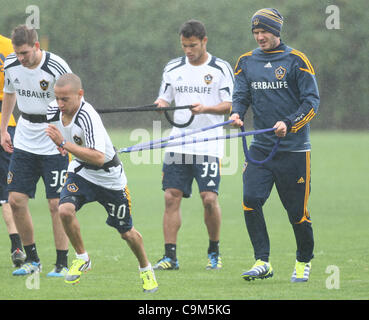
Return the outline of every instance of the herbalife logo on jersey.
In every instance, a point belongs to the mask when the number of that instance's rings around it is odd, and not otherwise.
[[[45,92],[29,90],[25,90],[17,89],[16,90],[19,96],[27,97],[30,98],[34,98],[45,99],[45,98],[49,99],[51,98],[51,94],[49,91]]]
[[[260,89],[264,90],[268,90],[273,89],[271,90],[277,89],[281,89],[288,88],[288,82],[286,81],[275,81],[271,82],[265,81],[253,81],[255,82],[251,82],[251,88],[255,90],[260,90]]]
[[[205,94],[211,94],[211,87],[203,86],[192,86],[183,85],[179,86],[176,86],[175,89],[177,93],[188,93]]]

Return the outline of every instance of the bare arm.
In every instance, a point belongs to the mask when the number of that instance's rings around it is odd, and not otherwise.
[[[231,102],[222,102],[218,104],[213,106],[206,106],[202,104],[198,103],[193,104],[195,107],[191,109],[192,114],[194,114],[194,115],[203,113],[216,114],[220,115],[230,113],[231,108],[232,104]]]
[[[80,159],[90,164],[96,165],[100,167],[103,166],[105,159],[105,154],[97,150],[79,146],[71,142],[67,141],[61,148],[69,152]],[[55,125],[49,124],[48,128],[45,129],[46,134],[51,138],[61,152],[60,146],[64,140],[63,136],[59,130]]]
[[[1,145],[4,149],[6,152],[11,153],[13,152],[13,147],[9,133],[7,131],[9,121],[14,109],[16,102],[16,94],[14,93],[8,93],[4,92],[1,114],[1,127],[0,131],[1,139]]]
[[[162,99],[158,99],[153,103],[156,104],[157,104],[159,108],[164,107],[168,107],[169,105],[170,104],[166,101]]]

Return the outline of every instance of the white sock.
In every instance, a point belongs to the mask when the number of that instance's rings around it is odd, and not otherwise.
[[[76,255],[77,259],[82,259],[87,262],[89,259],[88,253],[86,252],[85,252],[81,254],[77,254],[76,252]]]
[[[150,263],[149,262],[148,266],[147,266],[143,268],[139,267],[139,271],[142,272],[148,271],[153,269],[152,268],[152,267]]]

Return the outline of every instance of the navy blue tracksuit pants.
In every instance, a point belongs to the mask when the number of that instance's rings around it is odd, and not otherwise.
[[[250,162],[247,163],[243,175],[243,206],[246,225],[254,250],[255,260],[260,259],[267,262],[270,254],[270,246],[268,234],[263,213],[263,206],[270,194],[274,184],[275,184],[279,197],[283,205],[287,212],[289,220],[293,228],[297,244],[296,259],[301,262],[309,262],[313,257],[314,239],[310,216],[307,207],[308,200],[311,188],[310,165],[310,151],[302,152],[277,152],[271,160],[261,165],[257,165]],[[249,152],[252,159],[259,160],[264,160],[267,156],[269,151],[251,146]]]

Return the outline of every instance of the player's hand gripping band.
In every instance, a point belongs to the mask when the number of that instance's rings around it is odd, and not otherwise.
[[[165,116],[168,122],[172,125],[176,127],[182,128],[186,127],[190,125],[194,119],[194,115],[192,114],[190,118],[186,123],[180,124],[177,123],[172,120],[168,112],[168,111],[175,110],[186,109],[190,109],[194,107],[193,105],[180,106],[174,107],[167,107],[157,108],[157,104],[153,104],[149,105],[133,107],[120,108],[104,109],[97,109],[96,111],[99,113],[106,113],[125,112],[129,112],[150,111],[164,111]]]
[[[264,163],[270,160],[274,156],[277,151],[280,142],[280,138],[278,138],[270,154],[265,159],[260,161],[254,159],[250,157],[247,146],[246,136],[251,135],[260,134],[276,130],[272,128],[257,130],[245,132],[243,125],[241,128],[241,132],[234,134],[230,134],[222,136],[212,137],[208,138],[196,139],[196,137],[193,137],[192,141],[188,140],[184,140],[175,142],[168,142],[178,138],[182,138],[186,136],[192,135],[196,133],[205,131],[221,126],[231,123],[234,120],[228,120],[228,121],[220,123],[210,126],[193,130],[189,132],[176,135],[143,143],[137,144],[130,147],[124,148],[118,150],[119,153],[125,153],[156,149],[196,143],[206,142],[216,140],[229,139],[231,138],[242,137],[243,143],[243,147],[246,161],[259,165]]]

